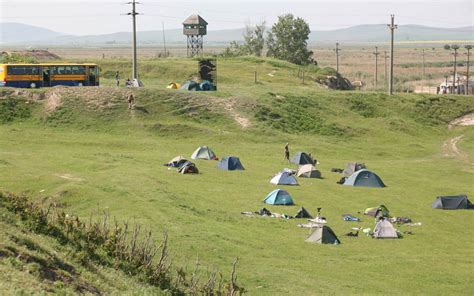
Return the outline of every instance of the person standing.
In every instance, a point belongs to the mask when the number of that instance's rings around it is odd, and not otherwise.
[[[284,150],[284,156],[285,160],[289,162],[290,161],[289,156],[290,158],[289,143],[286,143]]]
[[[131,111],[134,107],[135,105],[135,97],[132,92],[129,92],[127,96],[128,106],[128,107]]]
[[[119,71],[116,71],[115,75],[116,85],[118,87],[120,83],[120,76]]]

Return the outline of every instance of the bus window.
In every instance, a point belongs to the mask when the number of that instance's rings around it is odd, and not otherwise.
[[[57,66],[56,68],[55,66],[54,73],[55,74],[62,75],[66,73],[64,73],[65,71],[65,67],[63,66]]]
[[[20,66],[8,66],[7,69],[7,74],[10,75],[23,75],[25,74],[24,67]]]
[[[71,67],[69,66],[65,66],[64,69],[64,73],[62,74],[68,75],[72,74],[71,69]]]
[[[84,75],[85,73],[85,67],[83,66],[72,66],[71,68],[73,76],[74,75]]]
[[[31,68],[31,74],[34,75],[39,75],[40,73],[40,71],[39,67],[38,67],[33,66],[29,68]]]

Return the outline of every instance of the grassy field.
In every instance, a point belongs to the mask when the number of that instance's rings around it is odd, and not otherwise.
[[[198,255],[202,266],[210,269],[217,266],[227,274],[235,257],[239,257],[238,282],[247,289],[249,295],[388,294],[470,295],[474,292],[470,280],[472,276],[474,232],[472,211],[434,211],[430,206],[436,196],[465,193],[472,198],[474,194],[474,128],[468,127],[446,128],[449,121],[474,109],[474,98],[463,96],[431,96],[398,94],[391,97],[377,92],[339,92],[322,89],[311,83],[304,84],[296,77],[297,67],[282,62],[242,58],[219,61],[219,91],[215,93],[190,93],[163,89],[171,81],[182,81],[196,72],[196,62],[188,59],[147,60],[140,64],[141,75],[147,87],[137,91],[138,109],[127,111],[124,89],[109,87],[97,89],[51,89],[43,101],[25,103],[21,97],[32,97],[28,92],[15,97],[8,91],[2,91],[0,115],[3,121],[0,127],[0,189],[24,193],[38,199],[49,195],[67,204],[68,210],[85,218],[106,211],[119,220],[135,221],[149,226],[158,237],[163,230],[168,232],[174,261],[191,266]],[[266,194],[277,187],[269,183],[271,176],[290,164],[283,162],[283,145],[290,142],[291,153],[307,150],[319,160],[323,179],[299,179],[300,186],[283,187],[293,195],[296,205],[288,207],[267,207],[272,211],[293,215],[302,205],[314,215],[318,206],[342,242],[340,246],[311,244],[303,242],[309,231],[295,226],[303,221],[268,218],[251,218],[241,215],[240,211],[256,211],[265,205],[261,202]],[[353,238],[343,236],[354,227],[374,227],[373,219],[359,214],[366,208],[385,204],[393,216],[406,216],[423,225],[414,227],[400,226],[400,230],[414,232],[399,240],[375,240],[364,236]],[[200,175],[182,175],[161,165],[176,155],[189,156],[199,145],[208,145],[220,156],[238,155],[247,170],[230,172],[216,170],[216,161],[196,161]],[[380,176],[388,187],[383,189],[355,188],[337,185],[340,175],[329,172],[332,167],[343,168],[348,161],[361,161]],[[101,62],[105,86],[113,84],[111,73],[117,69],[127,75],[128,61],[105,61]],[[464,134],[458,148],[468,156],[460,159],[442,147],[445,140]],[[18,284],[11,284],[6,276],[0,276],[2,286],[10,292],[18,292],[23,274],[16,272],[13,276]],[[362,223],[344,222],[340,216],[347,213],[362,217]],[[251,126],[244,128],[236,122],[237,118],[246,118]],[[258,84],[253,83],[253,69],[261,73]],[[61,99],[51,106],[51,92]],[[8,273],[9,267],[0,259],[0,267]],[[135,292],[132,285],[123,288],[122,292]],[[13,101],[21,102],[12,108],[7,102]],[[319,70],[308,69],[315,76]],[[103,288],[112,294],[114,288]]]
[[[396,91],[413,91],[416,86],[438,86],[445,81],[445,75],[451,76],[453,69],[453,58],[451,52],[443,49],[444,44],[451,44],[456,43],[461,45],[472,44],[472,41],[455,41],[446,40],[437,42],[421,42],[417,41],[405,42],[399,42],[395,45],[394,68],[394,84]],[[351,81],[360,81],[364,83],[363,91],[387,90],[386,82],[388,78],[384,71],[389,71],[390,60],[387,58],[387,70],[385,70],[384,51],[389,58],[390,52],[389,43],[372,43],[360,44],[342,43],[340,55],[340,73]],[[92,48],[88,49],[80,48],[73,49],[69,48],[53,48],[49,50],[68,60],[96,60],[101,63],[104,54],[106,63],[108,59],[125,59],[130,60],[130,48]],[[335,45],[323,44],[311,46],[315,59],[320,67],[331,67],[335,68],[336,64],[334,49]],[[140,57],[146,60],[158,59],[163,50],[158,47],[139,47]],[[465,73],[467,64],[465,50],[461,48],[458,58],[458,73]],[[374,84],[375,76],[375,61],[373,53],[376,45],[380,53],[378,61],[378,83],[376,89]],[[172,56],[180,57],[186,54],[184,47],[172,47],[168,49]],[[218,54],[223,51],[224,47],[205,47],[206,54]],[[424,50],[425,58],[425,74],[423,77],[423,63],[422,50]],[[471,70],[474,65],[471,58]]]

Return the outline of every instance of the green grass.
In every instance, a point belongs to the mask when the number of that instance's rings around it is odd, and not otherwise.
[[[120,220],[136,221],[148,226],[156,233],[168,230],[171,250],[177,263],[192,265],[198,255],[202,265],[210,268],[217,266],[227,275],[235,257],[239,257],[238,281],[253,295],[376,294],[470,294],[474,292],[469,280],[472,276],[473,214],[468,211],[443,211],[431,209],[430,205],[437,195],[465,193],[474,198],[473,180],[474,130],[470,127],[447,130],[449,120],[474,109],[474,97],[408,95],[400,94],[390,97],[382,93],[334,92],[323,90],[308,82],[304,86],[296,76],[297,69],[284,63],[242,58],[219,60],[219,91],[215,93],[189,93],[162,89],[169,81],[176,81],[195,72],[196,61],[181,59],[142,61],[141,67],[147,88],[136,92],[139,109],[129,113],[124,100],[111,107],[92,107],[86,104],[87,91],[78,91],[77,95],[64,97],[62,107],[47,115],[41,103],[27,104],[29,112],[0,125],[0,188],[16,192],[25,192],[36,198],[52,196],[69,205],[68,210],[85,217],[105,210]],[[313,214],[319,206],[343,244],[336,246],[304,243],[308,231],[295,226],[303,221],[245,217],[239,212],[259,210],[265,195],[276,187],[268,182],[273,175],[288,165],[283,160],[283,145],[289,141],[291,152],[309,151],[319,160],[324,179],[299,179],[300,186],[285,188],[293,195],[296,205],[289,207],[267,207],[272,211],[294,214],[301,205]],[[374,240],[368,237],[348,238],[343,235],[355,226],[373,227],[373,219],[362,216],[363,223],[343,222],[340,215],[347,213],[354,214],[384,203],[394,216],[408,216],[423,226],[398,228],[414,232],[399,240]],[[220,156],[238,155],[247,170],[236,172],[217,171],[215,161],[196,161],[200,175],[181,175],[161,165],[176,155],[189,156],[199,145],[209,145]],[[336,185],[340,176],[329,171],[355,160],[362,161],[382,178],[388,187],[383,189],[352,188]],[[471,162],[443,156],[442,145],[445,139],[465,134],[458,147],[471,156]],[[242,130],[221,105],[232,98],[238,98],[234,111],[250,119],[252,126]],[[102,63],[103,72],[128,69],[127,61],[106,61]],[[253,69],[259,69],[261,84],[253,84]],[[1,258],[0,267],[10,270]],[[18,279],[25,275],[16,272],[13,278]],[[112,80],[104,79],[104,84],[113,84]],[[122,291],[133,292],[133,286]],[[274,77],[268,76],[271,71],[276,71]]]

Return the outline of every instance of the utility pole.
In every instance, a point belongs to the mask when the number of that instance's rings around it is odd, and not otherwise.
[[[387,60],[389,57],[387,55],[387,51],[384,51],[384,86],[388,85],[387,84],[388,79],[387,64]]]
[[[470,55],[471,55],[470,51],[472,48],[472,46],[470,45],[465,45],[465,49],[467,49],[467,53],[465,53],[467,56],[467,64],[466,81],[466,95],[469,95],[469,78],[470,60]]]
[[[425,76],[425,49],[422,49],[422,80],[424,80]]]
[[[450,93],[454,93],[456,88],[455,85],[456,81],[456,77],[457,73],[456,74],[457,64],[457,58],[458,54],[457,52],[460,47],[460,46],[456,44],[450,45],[446,44],[444,47],[444,49],[453,51],[452,54],[454,58],[454,64],[452,88],[452,92]],[[459,93],[459,84],[456,92]]]
[[[373,53],[375,57],[375,74],[374,87],[375,91],[377,89],[378,75],[378,56],[380,53],[378,52],[378,48],[379,47],[375,46],[375,52],[373,52]]]
[[[162,23],[162,28],[163,40],[164,52],[164,56],[167,57],[168,55],[167,56],[166,41],[165,36],[164,21]]]
[[[448,85],[448,77],[450,76],[446,75],[444,76],[445,78],[445,85],[444,92],[442,93],[446,94],[447,93]]]
[[[392,13],[391,18],[391,22],[388,26],[390,30],[391,34],[390,53],[390,74],[389,91],[389,95],[392,95],[393,93],[393,73],[394,53],[394,32],[396,28],[397,30],[397,25],[394,24],[394,16]]]
[[[339,74],[339,52],[342,50],[340,49],[339,48],[339,43],[336,43],[335,53],[336,55],[336,70]]]
[[[135,0],[131,0],[133,1],[126,4],[132,4],[132,11],[126,14],[132,16],[132,27],[133,31],[132,46],[132,79],[138,79],[137,64],[137,58],[136,37],[136,17],[139,13],[136,12],[136,4],[140,4]]]

